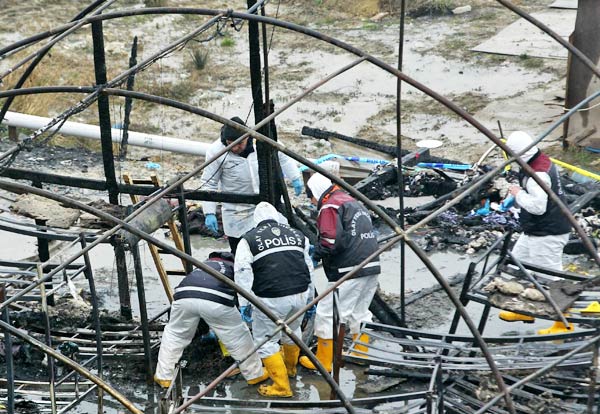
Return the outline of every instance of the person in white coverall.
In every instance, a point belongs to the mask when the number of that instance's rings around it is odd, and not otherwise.
[[[226,284],[200,269],[196,269],[185,277],[175,290],[169,321],[163,332],[154,379],[161,387],[169,388],[175,371],[175,365],[181,357],[185,347],[193,340],[200,318],[206,322],[235,360],[239,361],[253,349],[252,337],[235,304],[235,291]],[[240,371],[249,384],[257,384],[269,378],[257,354],[253,353],[249,358],[239,364]],[[233,255],[228,252],[212,252],[205,264],[233,280]]]
[[[512,253],[519,261],[550,269],[562,271],[562,259],[563,249],[569,239],[571,225],[567,218],[559,209],[558,205],[552,201],[538,183],[521,170],[519,176],[520,185],[514,185],[509,188],[510,194],[514,196],[517,206],[521,208],[520,217],[520,223],[523,231],[512,249]],[[548,156],[534,146],[519,156],[534,170],[536,175],[563,200],[564,192],[557,169]],[[515,131],[507,138],[506,145],[517,154],[533,143],[531,136],[523,131]],[[534,321],[533,317],[509,311],[501,311],[499,317],[507,322],[520,321],[529,323]],[[539,330],[539,334],[559,333],[573,329],[565,327],[563,323],[557,321],[551,328]]]
[[[257,156],[252,137],[247,137],[204,169],[201,177],[202,189],[215,191],[219,189],[224,192],[243,194],[255,194],[259,192],[259,181]],[[253,228],[253,214],[255,206],[251,204],[229,203],[222,203],[222,217],[224,233],[228,238],[232,253],[235,254],[237,245],[243,234]],[[280,163],[284,176],[292,182],[296,195],[300,194],[304,188],[300,171],[295,161],[283,153],[278,153]],[[239,138],[245,133],[228,125],[224,125],[221,130],[221,136],[208,149],[206,153],[207,161],[212,158],[227,145]],[[216,214],[217,202],[205,201],[202,203],[206,227],[216,233],[218,229]],[[230,119],[244,126],[245,124],[238,116]]]
[[[302,308],[307,302],[313,291],[313,265],[309,253],[309,241],[302,233],[279,221],[280,214],[270,203],[260,202],[254,212],[254,222],[256,227],[244,235],[237,248],[235,267],[235,281],[241,287],[252,292],[281,320],[286,320]],[[266,396],[289,397],[293,395],[290,386],[289,377],[295,377],[300,349],[289,337],[278,332],[257,350],[273,382],[273,385],[261,385],[258,390],[260,394]],[[277,324],[256,308],[252,315],[250,306],[245,298],[239,297],[240,310],[245,320],[252,323],[252,330],[255,344],[259,344],[275,331]],[[289,324],[290,329],[301,338],[301,317]],[[279,339],[282,345],[280,353]]]
[[[307,193],[312,202],[319,210],[317,220],[318,238],[313,255],[314,260],[323,260],[323,267],[330,287],[377,250],[378,244],[369,213],[361,204],[326,177],[320,174],[314,174],[307,182]],[[360,339],[355,349],[363,354],[368,352],[369,335],[364,332],[359,336],[361,322],[371,322],[372,316],[369,307],[376,292],[380,270],[379,256],[376,256],[351,278],[338,286],[340,316],[341,322],[346,324],[355,341]],[[330,293],[318,303],[315,321],[315,334],[318,338],[316,357],[328,372],[332,370],[333,350],[333,294]],[[317,368],[306,356],[302,356],[299,361],[303,367],[313,370]]]

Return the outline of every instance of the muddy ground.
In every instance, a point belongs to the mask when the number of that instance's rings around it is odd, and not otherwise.
[[[458,103],[496,134],[500,120],[505,135],[519,128],[538,135],[563,112],[559,104],[564,96],[566,60],[476,54],[469,50],[518,18],[492,0],[436,1],[409,1],[410,14],[406,23],[403,72]],[[300,136],[303,125],[395,145],[396,83],[394,77],[364,62],[351,71],[330,82],[277,118],[279,140],[306,157],[316,157],[331,153],[382,158],[381,154],[337,141],[328,142]],[[137,75],[135,89],[187,102],[227,117],[238,115],[253,124],[247,57],[246,23],[239,32],[231,24],[205,34]],[[398,17],[391,2],[320,0],[288,0],[268,4],[267,14],[308,27],[351,44],[395,67],[398,61]],[[269,30],[270,95],[277,109],[323,77],[353,61],[356,57],[322,42],[278,28]],[[404,83],[402,95],[402,131],[404,148],[412,149],[420,139],[438,139],[444,144],[431,152],[437,156],[474,163],[489,145],[486,138],[432,99]],[[140,16],[104,22],[109,79],[126,68],[133,35],[139,37],[139,61],[203,22],[204,17],[171,15],[163,16]],[[58,135],[51,139],[49,145],[21,152],[12,166],[92,178],[103,178],[99,143]],[[56,46],[34,73],[30,86],[55,85],[90,85],[94,83],[92,48],[88,27]],[[80,2],[40,0],[25,2],[4,1],[0,21],[0,47],[69,20],[83,7]],[[206,142],[216,139],[220,125],[200,117],[139,101],[134,103],[131,130]],[[196,157],[130,147],[126,159],[116,162],[117,177],[126,171],[140,177],[156,171],[163,182],[193,169],[202,160]],[[438,292],[411,303],[406,317],[410,327],[432,329],[447,325],[453,307],[443,293]],[[11,110],[43,116],[55,116],[78,101],[82,96],[46,95],[16,99]],[[597,167],[598,159],[577,153],[561,154],[556,133],[543,146],[569,160]],[[111,381],[127,386],[132,372],[143,384],[143,370],[139,364],[134,368],[116,365],[111,371]],[[224,360],[206,367],[189,349],[190,359],[197,362],[193,369],[213,376],[228,365]],[[111,123],[123,123],[124,102],[116,98],[111,99]],[[425,7],[438,4],[471,5],[473,11],[459,15],[447,14],[448,8]],[[208,1],[202,2],[202,7],[242,9],[246,2]],[[98,123],[95,105],[71,118],[75,121]],[[532,0],[519,5],[531,13],[546,8],[551,0]],[[59,189],[67,194],[88,201],[101,196],[96,192]],[[30,49],[0,61],[2,73],[29,53]],[[173,6],[199,7],[197,2],[171,0],[157,3]],[[127,390],[134,398],[143,400],[147,389],[136,385]],[[450,276],[467,266],[466,258],[446,270]],[[119,7],[144,7],[144,1],[126,0]],[[114,281],[107,280],[113,298],[105,298],[107,306],[115,303]],[[4,80],[4,88],[15,83],[19,71]],[[148,160],[160,164],[160,170],[147,169]],[[0,144],[3,151],[11,144],[5,137]],[[587,259],[574,259],[575,263],[587,264]],[[397,297],[390,295],[390,302],[397,304]],[[294,198],[294,202],[305,203],[304,199]]]

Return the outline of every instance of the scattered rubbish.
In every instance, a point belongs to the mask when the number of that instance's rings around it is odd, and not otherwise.
[[[442,146],[442,141],[430,139],[431,140],[421,140],[416,142],[415,145],[420,148],[427,148],[432,149],[437,148]]]
[[[147,162],[145,165],[146,168],[152,170],[160,170],[161,168],[160,164],[153,162]]]

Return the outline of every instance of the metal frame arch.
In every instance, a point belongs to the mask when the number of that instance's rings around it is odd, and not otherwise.
[[[512,156],[516,155],[490,131],[481,124],[471,115],[443,96],[434,91],[395,68],[376,58],[344,42],[299,25],[264,16],[237,12],[230,10],[224,12],[212,9],[178,8],[146,8],[148,9],[127,10],[94,16],[83,19],[87,22],[117,18],[135,15],[154,14],[201,14],[215,16],[223,16],[227,18],[237,18],[265,23],[295,31],[326,42],[364,58],[375,65],[401,79],[430,96],[454,112],[481,132],[499,147]],[[568,209],[559,197],[540,179],[534,173],[530,166],[519,158],[514,159],[548,195],[554,201],[569,220],[590,252],[594,251],[593,246],[578,223],[569,215]],[[113,79],[109,84],[117,83],[119,78],[148,63],[148,59]],[[592,255],[599,265],[600,257],[597,253]],[[91,94],[90,98],[98,94]]]
[[[506,387],[496,366],[493,358],[484,340],[466,311],[441,274],[416,244],[409,239],[391,217],[384,212],[361,193],[348,184],[303,157],[288,149],[280,143],[273,141],[254,130],[240,125],[234,122],[205,110],[167,98],[136,92],[107,88],[99,92],[111,95],[128,96],[170,106],[191,112],[224,124],[228,125],[245,132],[238,140],[250,135],[257,139],[267,143],[280,151],[326,176],[341,186],[354,196],[362,201],[400,235],[396,242],[401,238],[405,238],[409,246],[419,257],[432,273],[458,309],[465,322],[476,339],[494,375],[499,389],[506,390]],[[196,175],[200,171],[209,163],[214,161],[220,154],[180,179],[148,200],[146,204],[150,204],[158,199],[160,194]],[[267,123],[279,113],[275,112],[260,123]],[[507,406],[512,407],[512,401],[506,392]],[[259,307],[268,316],[275,321],[272,316]],[[144,209],[136,209],[136,213]],[[393,246],[394,242],[387,248]],[[254,127],[259,128],[260,124]]]

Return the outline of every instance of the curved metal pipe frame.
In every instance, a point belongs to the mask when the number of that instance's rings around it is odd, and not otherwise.
[[[251,129],[242,126],[229,120],[198,108],[160,97],[152,97],[158,103],[168,104],[178,107],[183,107],[198,114],[222,123],[231,125],[233,127],[246,132],[256,138],[264,141],[275,147],[280,151],[299,161],[326,176],[344,188],[367,205],[381,217],[401,235],[404,234],[394,221],[378,207],[355,189],[323,169],[317,165],[287,149],[279,143],[275,142]],[[492,372],[495,374],[499,388],[505,389],[505,385],[492,357],[483,339],[466,311],[448,284],[432,263],[414,242],[407,240],[408,245],[413,249],[422,260],[445,290],[455,305],[459,308],[459,312],[479,344]],[[151,197],[147,200],[147,204],[154,202],[162,195],[199,172],[208,163],[204,163],[195,170],[178,180],[170,186]],[[144,97],[148,99],[152,98],[143,94],[127,91],[115,90],[115,94],[131,94],[132,97]],[[223,150],[222,154],[232,146],[245,137],[246,133]],[[512,401],[507,393],[506,395],[508,407],[512,407]],[[335,387],[338,385],[333,382],[328,380],[330,386]],[[214,271],[206,266],[206,271],[212,274]],[[222,153],[218,153],[210,162],[219,157]],[[132,216],[142,211],[143,207],[132,214]],[[225,283],[230,282],[228,279],[221,275]],[[329,376],[323,368],[322,374],[327,375],[325,379]],[[262,122],[267,122],[270,120],[268,116]],[[302,347],[305,346],[302,342],[297,344]],[[105,93],[109,93],[113,90],[104,90]],[[268,316],[275,321],[268,313],[263,311]],[[313,362],[319,363],[315,358]],[[314,357],[314,355],[308,354],[310,356]],[[259,128],[258,124],[255,128]],[[204,267],[200,266],[204,271]],[[275,116],[275,113],[270,116]],[[100,238],[97,241],[104,239]],[[212,275],[218,277],[217,271],[217,275]]]
[[[37,66],[50,50],[52,46],[71,33],[78,29],[83,23],[76,25],[66,31],[55,37],[35,53],[26,58],[9,70],[11,72],[32,59],[35,58],[27,68],[13,87],[12,89],[20,89]],[[98,15],[116,1],[116,0],[97,0],[90,5],[76,16],[72,21],[77,21],[93,10],[97,7],[99,8],[92,14]],[[5,101],[0,110],[0,122],[3,120],[13,101],[12,97]],[[0,79],[4,78],[4,75],[0,75]],[[100,5],[107,1],[107,3],[101,6]]]
[[[501,142],[496,142],[497,140],[494,135],[490,132],[484,129],[478,128],[477,123],[478,122],[473,123],[470,119],[467,119],[471,116],[467,117],[462,117],[466,119],[466,120],[476,127],[493,141],[500,147],[506,150],[507,150],[507,148],[503,148],[503,146]],[[306,34],[329,42],[330,43],[335,44],[340,43],[341,45],[341,42],[333,41],[334,39],[318,34],[319,36],[313,34],[318,32],[314,32],[315,33],[304,33]],[[408,80],[409,78],[404,75],[400,73],[395,73],[394,71],[390,72],[393,73],[400,78],[406,81],[426,93],[429,89],[425,87],[422,89],[418,87],[414,84],[412,83]],[[259,20],[260,22],[263,18],[267,23],[276,24],[274,23],[269,22],[269,20],[275,20],[273,19],[267,18],[259,16],[249,16],[251,17],[246,18],[246,20],[250,20],[254,17],[254,20]],[[378,64],[372,60],[377,60],[367,55],[362,54],[362,52],[359,53],[356,53],[357,54],[361,55],[376,65],[381,67],[389,72],[388,68],[382,67],[382,65]],[[449,107],[451,106],[446,105],[446,103],[439,99],[435,96],[430,94],[430,96],[434,97],[434,99],[436,99],[447,106],[452,110],[462,116],[462,114],[456,111],[455,108]],[[538,183],[549,195],[551,199],[553,195],[552,191],[548,192],[548,189],[544,187],[543,183],[538,182]],[[228,12],[228,17],[232,16],[240,18],[244,18],[244,16],[238,15],[235,13]],[[528,166],[524,165],[522,165],[519,159],[515,160],[527,171]],[[401,234],[403,233],[397,231],[399,230],[394,226],[396,225],[391,225],[391,226],[397,233]],[[557,204],[562,207],[566,207],[565,206],[561,204],[559,199]],[[212,15],[211,14],[217,13],[215,11],[211,11],[211,12],[206,14]],[[386,218],[387,217],[381,217],[389,224],[390,224]],[[578,232],[579,233],[578,225],[574,225],[574,226]],[[507,152],[512,155],[514,156],[514,154],[509,150],[505,152]],[[319,168],[312,168],[316,170],[323,173],[325,171],[319,171]],[[334,181],[336,181],[335,177],[328,177],[330,178]],[[584,244],[586,239],[585,235],[581,238],[584,239]],[[286,26],[282,23],[283,24],[277,24],[283,27],[285,27]],[[149,13],[134,13],[137,14],[151,14]],[[148,12],[152,9],[147,9],[144,11]],[[598,262],[597,254],[595,258],[597,262]],[[372,211],[374,211],[378,214],[380,213],[379,212],[375,210]],[[347,50],[344,46],[339,46]],[[102,16],[105,17],[109,15],[107,14]],[[294,28],[289,28],[292,30],[296,30]],[[534,180],[536,178],[534,174],[533,176]],[[301,31],[299,32],[304,32],[304,30],[299,30]],[[354,51],[350,50],[349,51],[355,53]],[[423,223],[418,223],[419,226]],[[400,236],[405,238],[405,235]],[[409,231],[413,230],[412,227]],[[92,22],[92,19],[88,20]],[[488,133],[492,135],[492,136],[488,135]],[[328,176],[327,175],[326,172],[324,175]],[[436,215],[440,213],[438,211]],[[308,30],[310,31],[308,32],[313,32],[313,31]],[[283,149],[279,148],[277,148],[281,150]],[[292,25],[290,26],[294,26],[296,25]],[[509,161],[507,163],[511,161],[509,159]],[[553,196],[557,198],[555,195]],[[235,128],[235,125],[231,125],[234,126]],[[110,17],[113,18],[115,17]],[[412,81],[415,82],[417,81]],[[439,97],[442,98],[444,97]],[[222,122],[225,123],[227,122]],[[254,134],[249,134],[252,135]],[[284,152],[286,151],[281,151]]]
[[[139,409],[118,391],[111,387],[104,381],[76,362],[56,351],[52,348],[30,336],[24,333],[20,330],[0,320],[0,326],[8,332],[39,349],[50,357],[55,359],[68,366],[96,384],[113,397],[133,414],[143,414],[143,412]]]
[[[507,153],[514,156],[513,152],[490,131],[464,110],[446,98],[422,84],[382,61],[346,43],[307,28],[298,25],[259,15],[235,12],[229,10],[225,12],[208,9],[147,8],[149,9],[128,10],[89,17],[83,20],[88,22],[129,16],[161,13],[162,14],[201,14],[215,17],[195,31],[190,35],[186,35],[183,39],[191,39],[201,30],[210,25],[214,24],[213,20],[225,15],[229,18],[258,21],[295,31],[327,42],[365,59],[384,70],[394,75],[433,98],[461,117],[476,128]],[[534,172],[528,164],[517,157],[516,161],[547,194],[554,201],[569,220],[593,258],[600,266],[600,257],[595,250],[592,243],[562,201]],[[165,49],[119,75],[109,82],[106,86],[114,85],[126,78],[131,72],[136,71],[175,46],[169,46]],[[71,114],[83,110],[82,106],[91,104],[97,97],[99,91],[104,89],[100,89],[80,102]],[[55,118],[45,127],[35,132],[31,137],[34,138],[70,115],[65,115],[68,111]],[[185,41],[179,39],[175,44],[180,44]],[[389,225],[393,228],[397,227]]]
[[[370,204],[369,200],[362,200],[368,205]],[[157,97],[154,97],[162,101],[164,101],[164,99],[161,99]],[[104,91],[107,93],[108,93],[112,92],[109,90]],[[329,177],[335,181],[336,178],[334,177]],[[440,274],[439,277],[439,278],[443,280],[443,278]],[[351,192],[352,192],[352,188],[347,189]],[[413,230],[414,226],[413,228],[409,229],[409,232]],[[121,92],[123,91],[118,90],[115,92]],[[343,186],[345,184],[343,183],[339,183]],[[325,171],[321,171],[324,172],[326,176],[327,175]],[[165,104],[167,103],[165,102],[160,102]],[[490,179],[492,175],[490,173]],[[293,154],[289,154],[287,155],[291,155]],[[506,162],[510,162],[510,160]],[[439,215],[439,211],[438,209],[438,213]],[[301,159],[298,160],[302,161]],[[314,168],[317,169],[318,171],[318,168]],[[576,108],[573,109],[576,110]]]
[[[210,274],[214,277],[227,284],[247,299],[278,325],[278,330],[283,330],[309,357],[336,393],[349,413],[354,413],[354,409],[339,387],[304,343],[301,338],[297,337],[284,321],[279,320],[276,315],[257,298],[248,292],[242,289],[233,281],[200,261],[153,237],[141,231],[127,223],[99,210],[82,203],[49,191],[26,185],[8,182],[0,180],[0,188],[12,191],[25,191],[64,203],[95,215],[116,224],[114,228],[108,231],[100,238],[107,237],[106,233],[113,234],[116,229],[124,228],[150,243],[168,251],[182,259],[189,261],[195,266]],[[47,276],[29,285],[34,287],[43,283],[49,277]],[[222,374],[223,378],[235,368],[237,363]],[[0,304],[2,309],[8,301]],[[298,317],[305,312],[297,312]],[[90,379],[100,385],[94,378]],[[143,210],[145,205],[136,211]],[[133,214],[126,218],[132,219]],[[311,306],[305,306],[305,311]],[[254,348],[258,349],[262,343]],[[232,146],[236,145],[235,140]],[[379,252],[371,256],[376,256]],[[363,265],[369,263],[365,261]],[[10,299],[15,299],[16,295]],[[253,350],[246,358],[252,354]]]
[[[599,335],[592,338],[583,344],[567,353],[550,364],[538,370],[516,382],[507,388],[511,391],[539,377],[554,368],[567,359],[589,347],[594,345],[600,341],[600,335]],[[474,414],[482,414],[492,407],[502,398],[502,394],[496,396],[489,401]]]

